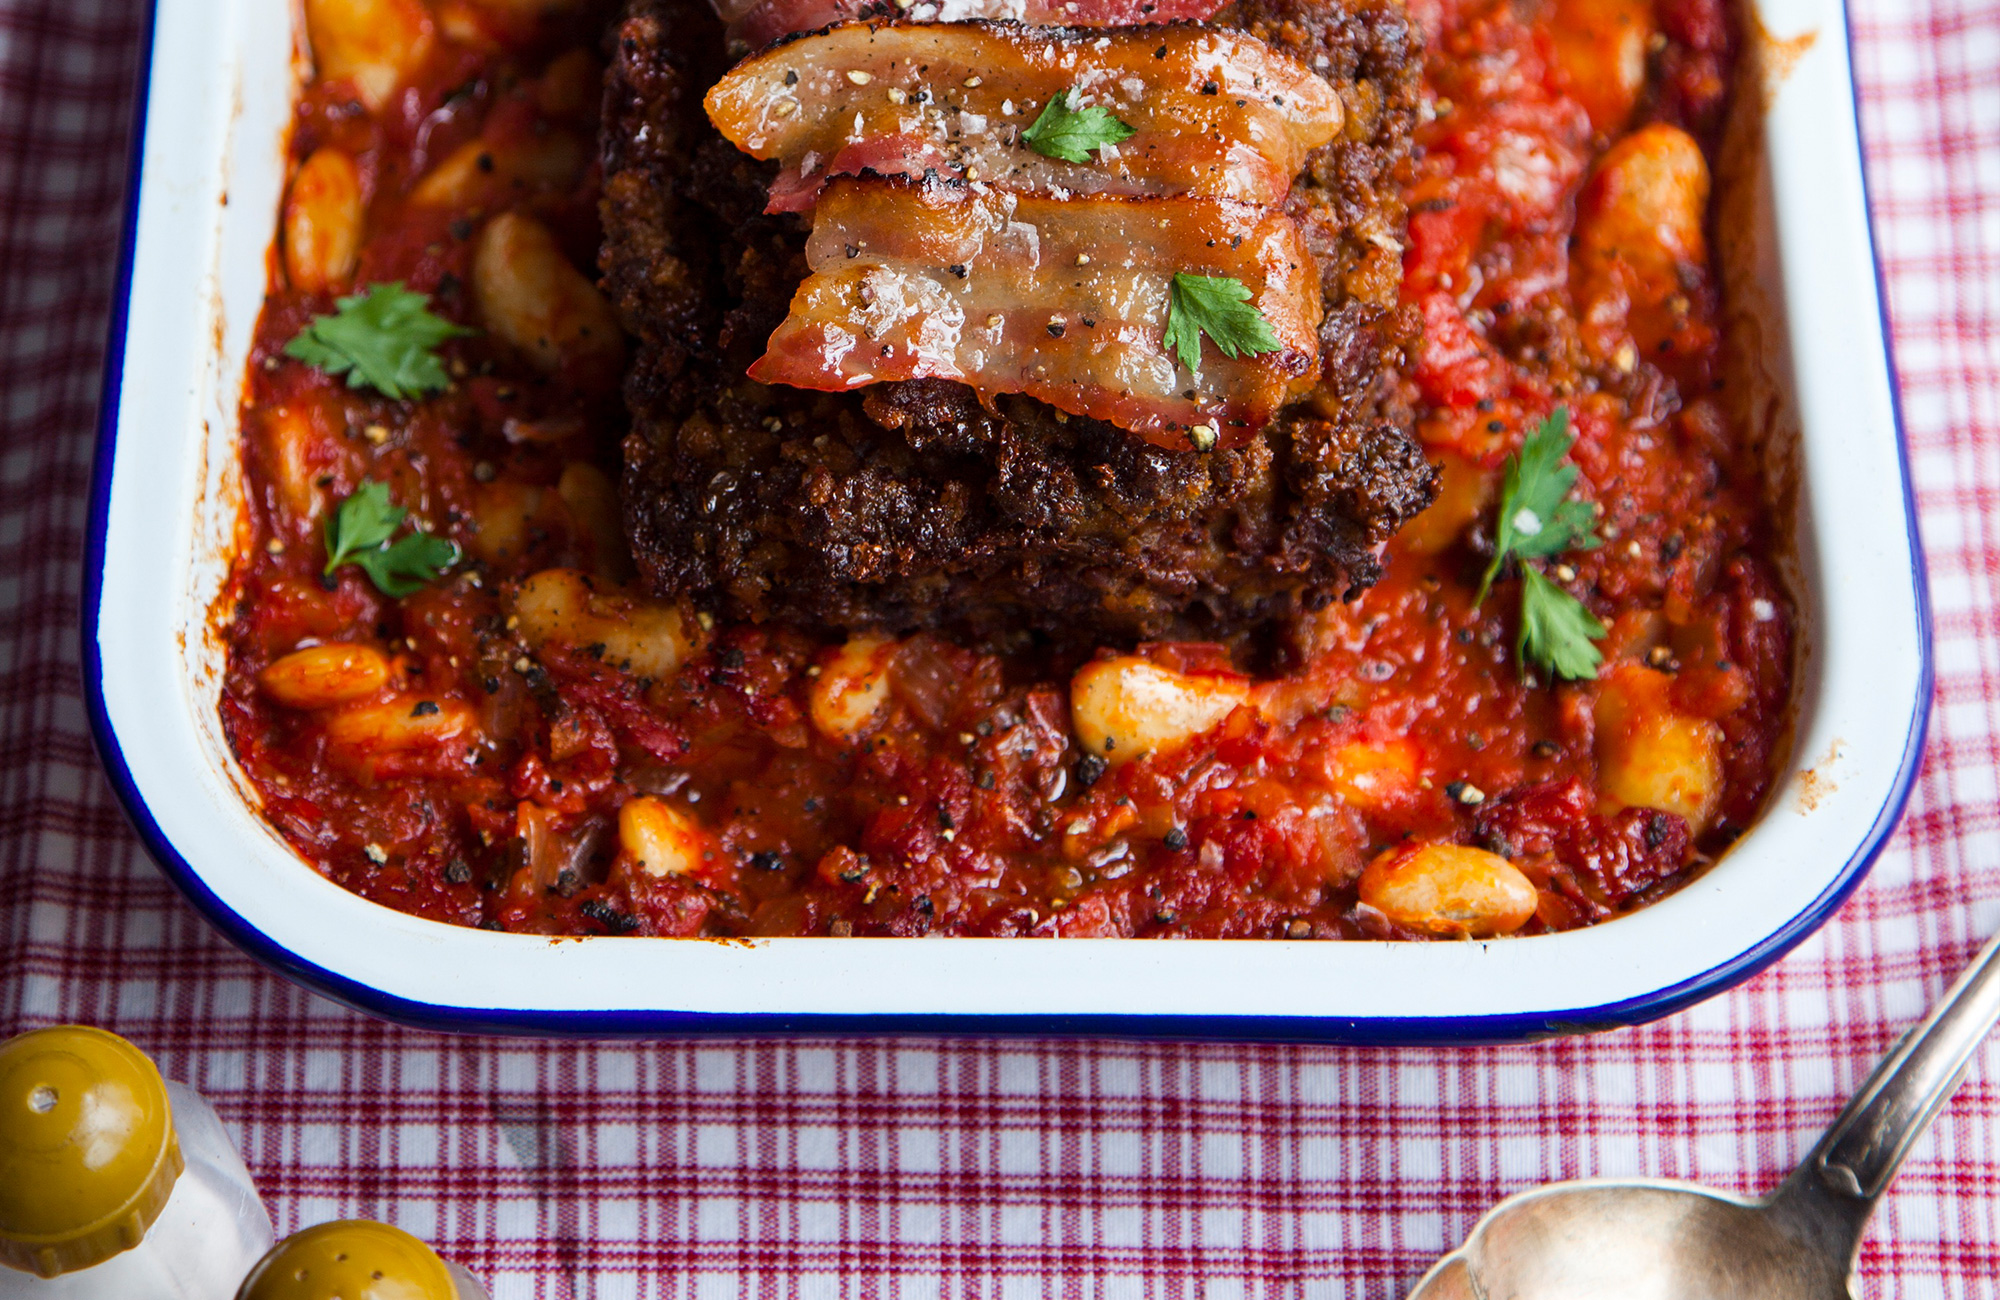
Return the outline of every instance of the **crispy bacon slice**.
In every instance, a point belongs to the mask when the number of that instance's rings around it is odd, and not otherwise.
[[[1221,6],[1222,0],[915,0],[906,6],[897,0],[893,13],[918,22],[957,22],[977,19],[1081,27],[1114,27],[1173,22],[1207,21]],[[819,29],[834,23],[892,12],[888,0],[712,0],[719,14],[729,25],[728,36],[756,50],[791,34]]]
[[[709,117],[730,141],[757,158],[783,161],[769,211],[805,211],[828,178],[865,172],[920,175],[932,169],[1046,195],[1205,195],[1263,206],[1283,201],[1307,153],[1337,136],[1344,121],[1341,101],[1325,80],[1245,32],[1185,25],[1087,30],[986,22],[937,24],[853,22],[785,43],[738,64],[705,98]],[[1071,108],[1102,107],[1136,132],[1079,164],[1042,155],[1020,139],[1052,97],[1069,94]]]
[[[1049,199],[932,177],[919,182],[869,177],[835,179],[820,199],[807,252],[812,270],[749,376],[761,382],[837,392],[887,380],[942,378],[964,382],[983,396],[1024,392],[1067,412],[1110,421],[1166,448],[1238,445],[1262,426],[1315,373],[1322,306],[1318,270],[1290,217],[1232,201],[1198,197]],[[1244,285],[1283,347],[1278,352],[1230,359],[1205,341],[1199,375],[1189,376],[1164,344],[1171,278],[1176,272],[1233,277]]]
[[[885,177],[904,176],[920,178],[929,172],[943,176],[963,175],[963,168],[955,167],[950,156],[933,143],[918,136],[896,135],[869,138],[844,146],[825,165],[816,164],[810,174],[797,166],[786,167],[771,185],[766,212],[810,212],[826,182],[834,176],[872,174]]]

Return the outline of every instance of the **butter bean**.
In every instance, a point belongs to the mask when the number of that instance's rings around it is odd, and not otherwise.
[[[1641,665],[1626,662],[1603,677],[1595,704],[1596,751],[1600,789],[1619,804],[1663,810],[1682,816],[1697,835],[1713,816],[1722,791],[1721,729],[1710,720],[1675,712],[1668,696],[1671,678]]]
[[[258,675],[259,686],[277,702],[293,709],[312,710],[352,703],[377,695],[388,682],[390,670],[388,658],[370,646],[348,643],[328,643],[293,651],[273,662]]]
[[[403,751],[438,744],[478,731],[475,711],[461,699],[428,699],[413,695],[396,695],[380,702],[348,705],[330,714],[325,725],[329,744],[353,757]]]
[[[548,569],[531,576],[516,594],[512,607],[523,636],[533,646],[553,642],[579,647],[602,645],[602,662],[640,676],[660,680],[671,676],[696,650],[697,634],[677,606],[647,600],[569,569]]]
[[[1524,925],[1534,914],[1538,896],[1532,882],[1507,860],[1486,851],[1459,845],[1427,843],[1402,845],[1378,856],[1364,870],[1359,883],[1359,899],[1399,924],[1437,934],[1478,938],[1510,933]]]
[[[1645,84],[1647,43],[1655,31],[1652,0],[1556,0],[1548,28],[1556,65],[1565,76],[1567,93],[1585,108],[1595,129],[1614,135],[1624,127]]]
[[[825,664],[809,690],[808,709],[814,725],[830,739],[851,740],[867,729],[886,703],[890,692],[889,674],[899,643],[890,638],[863,635],[851,638]]]
[[[304,0],[307,33],[320,78],[351,80],[359,99],[372,112],[379,111],[402,82],[426,59],[435,43],[434,24],[424,5],[417,0]]]
[[[1086,750],[1117,766],[1142,756],[1179,749],[1195,737],[1215,727],[1248,699],[1250,683],[1239,675],[1187,675],[1130,655],[1091,662],[1074,675],[1071,691],[1072,721],[1078,739]]]
[[[619,842],[624,853],[641,872],[656,878],[690,873],[700,866],[707,847],[705,833],[686,816],[657,798],[640,795],[627,800],[620,809],[618,821]]]
[[[568,261],[548,230],[530,217],[506,212],[486,223],[476,241],[470,275],[471,288],[483,322],[494,333],[517,348],[538,368],[552,372],[574,364],[594,380],[614,379],[623,354],[623,336],[608,303],[594,285]]]
[[[287,193],[283,217],[283,258],[288,279],[295,288],[308,291],[328,291],[348,289],[357,262],[363,216],[362,192],[359,172],[352,158],[339,149],[323,147],[309,156],[294,175]]]

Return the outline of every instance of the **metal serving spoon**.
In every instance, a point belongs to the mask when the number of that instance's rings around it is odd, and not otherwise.
[[[1416,1285],[1412,1300],[1849,1300],[1851,1273],[1863,1227],[1906,1154],[1954,1091],[1971,1057],[2000,1015],[2000,935],[1994,936],[1928,1017],[1887,1056],[1798,1168],[1770,1195],[1753,1201],[1667,1180],[1581,1180],[1548,1185],[1510,1197],[1489,1211],[1458,1250],[1446,1256]]]

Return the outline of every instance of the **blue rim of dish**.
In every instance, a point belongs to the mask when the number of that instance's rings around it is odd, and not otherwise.
[[[98,632],[112,475],[128,327],[156,12],[149,3],[141,43],[141,69],[131,130],[121,245],[104,359],[85,544],[82,637],[85,695],[93,736],[108,778],[143,843],[169,879],[212,926],[253,959],[323,996],[382,1019],[431,1031],[553,1038],[626,1039],[693,1037],[833,1036],[1083,1037],[1336,1043],[1393,1046],[1502,1044],[1613,1029],[1653,1021],[1724,991],[1764,970],[1825,923],[1860,883],[1894,831],[1919,772],[1934,686],[1932,627],[1926,569],[1911,483],[1900,381],[1892,349],[1885,276],[1874,231],[1866,151],[1861,149],[1860,171],[1883,357],[1889,383],[1915,603],[1919,656],[1918,690],[1895,781],[1867,834],[1828,887],[1788,922],[1737,957],[1663,989],[1613,1003],[1571,1010],[1460,1017],[1317,1017],[1165,1015],[704,1013],[666,1010],[514,1010],[429,1003],[394,995],[312,962],[275,942],[222,901],[180,853],[153,817],[124,758],[105,703]],[[1853,17],[1844,4],[1850,101],[1859,142],[1860,104],[1852,67]]]

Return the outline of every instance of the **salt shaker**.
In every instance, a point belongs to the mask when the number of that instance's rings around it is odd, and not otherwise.
[[[0,1044],[0,1281],[1,1300],[228,1300],[245,1271],[272,1244],[272,1225],[246,1169],[207,1101],[181,1084],[165,1081],[151,1060],[119,1036],[88,1026],[69,1025],[31,1031]]]
[[[389,1225],[363,1219],[324,1223],[293,1234],[263,1257],[244,1280],[235,1300],[491,1300],[486,1289],[463,1268],[440,1257],[420,1239]]]

